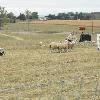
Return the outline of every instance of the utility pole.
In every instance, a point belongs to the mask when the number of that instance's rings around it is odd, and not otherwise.
[[[92,35],[93,33],[93,18],[92,20]]]
[[[0,31],[1,29],[2,24],[1,23],[2,23],[2,19],[0,18]]]
[[[28,33],[29,31],[29,16],[27,20],[28,24]]]
[[[94,20],[93,22],[94,18],[94,15],[92,11],[92,33],[93,35],[94,27]]]
[[[29,30],[29,25],[30,23],[29,22],[30,18],[29,18],[31,14],[32,13],[28,10],[26,10],[26,13],[25,11],[27,18],[26,16],[27,20],[27,30],[29,33],[30,28]]]

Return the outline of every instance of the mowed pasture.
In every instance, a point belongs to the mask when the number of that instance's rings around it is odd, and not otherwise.
[[[0,56],[0,100],[100,100],[100,51],[97,50],[96,45],[87,44],[85,45],[76,44],[72,51],[64,53],[51,53],[49,49],[49,43],[53,41],[59,41],[64,40],[67,35],[68,35],[67,32],[70,32],[74,30],[77,31],[77,37],[79,40],[79,32],[77,26],[59,24],[44,24],[44,22],[42,23],[36,23],[30,24],[30,28],[29,26],[30,31],[28,33],[27,30],[27,22],[26,24],[20,23],[10,24],[6,26],[5,27],[5,31],[0,32],[0,47],[4,48],[6,52],[5,56]],[[96,41],[96,34],[92,34],[92,41]],[[94,30],[95,32],[99,32],[99,28],[95,27]],[[91,32],[91,27],[89,27],[88,32]],[[40,46],[40,42],[43,42],[43,46]]]

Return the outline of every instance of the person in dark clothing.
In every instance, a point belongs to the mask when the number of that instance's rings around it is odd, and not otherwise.
[[[91,41],[91,35],[88,33],[84,33],[82,32],[81,36],[80,34],[80,38],[79,42],[90,41]]]

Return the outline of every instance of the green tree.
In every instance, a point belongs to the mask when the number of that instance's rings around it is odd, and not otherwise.
[[[76,20],[79,19],[78,13],[77,11],[74,15],[74,19]]]
[[[67,15],[68,13],[69,19],[73,20],[74,19],[74,15],[76,15],[72,12],[68,12]]]
[[[32,19],[38,19],[38,12],[32,12],[31,17],[32,15]]]
[[[27,10],[25,12],[26,18],[27,20],[32,19],[32,15],[31,11]]]
[[[69,19],[69,18],[68,14],[64,13],[58,13],[57,18],[57,19],[61,19],[64,20]]]
[[[5,7],[1,7],[0,5],[0,30],[2,26],[8,22],[7,15],[7,10],[6,12]]]
[[[56,19],[57,17],[56,18],[55,14],[49,14],[48,16],[44,16],[48,18],[46,19],[53,20],[51,19]]]
[[[9,19],[10,23],[15,23],[16,19],[16,15],[15,17],[14,14],[11,12],[7,14],[7,16]]]
[[[26,9],[25,13],[27,21],[27,31],[31,30],[30,29],[29,26],[30,28],[30,17],[32,20],[31,15],[31,11],[27,10]]]
[[[20,12],[20,15],[16,18],[22,20],[24,20],[22,21],[26,20],[26,18],[25,14],[21,14]]]

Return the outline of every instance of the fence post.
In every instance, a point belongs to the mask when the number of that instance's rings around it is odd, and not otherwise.
[[[100,34],[97,34],[97,49],[100,50]]]

